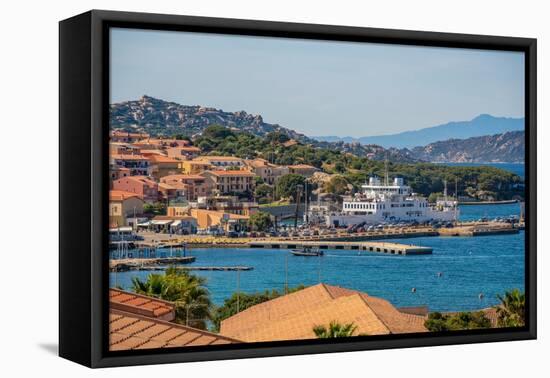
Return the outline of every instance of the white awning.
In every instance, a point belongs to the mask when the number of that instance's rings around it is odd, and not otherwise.
[[[110,228],[110,230],[109,231],[113,233],[122,232],[130,232],[132,231],[132,227],[124,226],[122,227],[114,228]]]
[[[175,227],[180,225],[181,224],[181,220],[175,220],[171,225],[171,227]]]
[[[138,227],[146,227],[150,225],[152,223],[149,221],[145,221],[147,222],[137,224]]]
[[[152,219],[151,224],[156,225],[166,225],[171,223],[173,221],[169,220],[153,220]]]

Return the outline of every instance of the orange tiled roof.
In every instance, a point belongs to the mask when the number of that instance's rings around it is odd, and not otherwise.
[[[213,345],[237,343],[242,341],[186,326],[181,325],[118,310],[111,308],[109,320],[109,350],[114,351],[138,349],[167,348],[174,347],[197,346]]]
[[[129,176],[123,177],[114,181],[121,181],[121,182],[125,180],[136,181],[150,185],[157,185],[156,181],[152,180],[150,177],[141,175],[137,175],[133,176]]]
[[[172,303],[162,300],[117,289],[111,288],[109,291],[109,296],[110,308],[119,310],[135,314],[156,318],[162,317],[165,320],[173,320],[175,316],[175,307]]]
[[[201,175],[187,174],[175,174],[173,175],[169,175],[161,177],[161,181],[163,182],[172,181],[193,180],[198,180],[202,181],[206,179],[202,176]]]
[[[200,156],[193,160],[198,161],[243,161],[243,159],[237,157],[231,156],[210,156],[206,155],[208,156]]]
[[[179,160],[162,155],[151,155],[149,156],[148,157],[148,161],[149,160],[153,163],[178,163],[181,161]]]
[[[139,152],[143,155],[160,155],[164,156],[164,152],[159,150],[151,149],[143,149]]]
[[[357,327],[356,334],[376,335],[380,334],[426,332],[424,325],[425,317],[401,313],[388,302],[383,299],[369,296],[365,293],[329,285],[320,284],[254,306],[221,322],[221,334],[250,342],[315,338],[313,327],[317,325],[327,325],[332,321],[337,321],[341,323],[354,323]]]
[[[167,149],[170,150],[176,150],[190,152],[200,152],[201,150],[201,149],[195,146],[182,146],[178,147],[172,147]]]
[[[140,197],[137,194],[129,192],[118,190],[110,190],[109,195],[109,199],[112,201],[123,201],[129,198],[135,197],[138,198]]]

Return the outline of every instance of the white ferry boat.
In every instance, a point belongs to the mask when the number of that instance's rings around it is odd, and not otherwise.
[[[445,186],[444,198],[438,199],[435,205],[430,205],[425,197],[420,196],[412,192],[410,187],[404,184],[403,178],[395,178],[390,185],[387,175],[383,185],[378,177],[371,177],[367,184],[362,185],[363,191],[343,200],[342,211],[337,213],[329,213],[324,216],[327,226],[339,227],[356,225],[362,223],[370,225],[393,222],[416,222],[421,223],[429,221],[439,221],[446,222],[458,219],[459,211],[456,200],[448,200]]]

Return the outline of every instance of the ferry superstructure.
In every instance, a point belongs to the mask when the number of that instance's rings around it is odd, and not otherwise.
[[[459,213],[457,201],[448,199],[445,191],[444,198],[438,199],[435,205],[430,205],[426,198],[413,193],[410,186],[405,185],[403,178],[396,177],[391,184],[386,177],[385,183],[382,183],[378,177],[371,177],[368,183],[362,185],[362,192],[348,198],[344,199],[341,212],[326,214],[325,219],[327,226],[333,226],[337,227],[354,225],[362,223],[372,225],[387,222],[411,222],[416,221],[420,223],[430,221],[438,221],[447,222],[457,220]]]

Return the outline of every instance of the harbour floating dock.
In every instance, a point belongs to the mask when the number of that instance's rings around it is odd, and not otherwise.
[[[176,268],[177,270],[196,271],[248,271],[253,270],[253,267],[245,266],[177,266]],[[157,271],[162,271],[166,270],[166,266],[152,265],[130,265],[126,266],[126,270]],[[117,271],[122,271],[121,269]]]
[[[384,242],[374,242],[326,241],[285,241],[270,240],[266,241],[253,241],[248,244],[250,248],[283,249],[300,249],[305,247],[323,249],[346,250],[351,250],[375,252],[388,254],[401,255],[423,255],[432,254],[433,249],[430,247],[405,244]]]
[[[110,271],[122,271],[133,270],[137,269],[142,266],[154,267],[160,265],[173,265],[188,264],[196,261],[196,257],[192,256],[186,256],[184,257],[168,257],[146,258],[135,258],[115,259],[111,259],[109,265]]]

